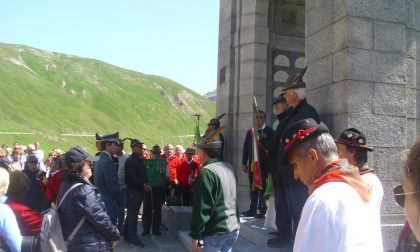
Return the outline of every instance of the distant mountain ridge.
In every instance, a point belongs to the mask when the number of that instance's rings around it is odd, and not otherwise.
[[[210,100],[215,101],[216,101],[217,97],[217,88],[216,90],[209,92],[203,95],[206,97]]]
[[[189,145],[192,141],[193,128],[195,125],[194,114],[198,113],[203,115],[201,128],[203,132],[206,122],[215,115],[215,103],[171,80],[160,76],[147,75],[117,67],[97,60],[46,51],[25,46],[0,43],[0,144],[11,144],[15,140],[27,143],[37,140],[46,143],[46,147],[68,147],[77,143],[93,149],[94,137],[86,137],[68,136],[68,134],[83,135],[91,135],[96,132],[107,133],[119,131],[121,137],[139,138],[150,146],[156,143],[162,145],[168,143]],[[12,135],[1,132],[32,132],[36,135]]]

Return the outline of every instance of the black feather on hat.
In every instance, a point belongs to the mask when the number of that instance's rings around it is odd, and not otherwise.
[[[291,89],[305,88],[307,83],[303,82],[303,77],[306,72],[307,68],[306,66],[301,72],[292,77],[291,77],[286,81],[284,89],[281,91],[285,91]]]
[[[219,128],[220,126],[220,119],[226,115],[226,113],[224,113],[215,118],[213,118],[209,121],[208,126],[215,126],[215,128]]]
[[[95,132],[95,136],[96,142],[100,142],[102,140],[102,136],[100,134],[96,133]]]
[[[204,149],[221,149],[223,144],[223,143],[220,139],[219,134],[224,130],[226,126],[222,126],[222,127],[216,129],[209,132],[201,138],[201,140],[195,145],[199,148]]]

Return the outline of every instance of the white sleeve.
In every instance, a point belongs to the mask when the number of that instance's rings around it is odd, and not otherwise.
[[[337,218],[336,214],[333,209],[328,206],[325,201],[321,201],[312,195],[305,204],[299,224],[294,244],[293,252],[305,252],[309,251],[314,252],[339,251],[332,248],[337,248],[333,241],[337,240],[333,237],[339,234],[336,228],[335,221]]]

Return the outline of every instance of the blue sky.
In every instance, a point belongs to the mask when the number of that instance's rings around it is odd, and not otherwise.
[[[218,0],[110,0],[73,0],[69,1],[57,0],[45,0],[35,1],[14,0],[12,1],[0,1],[0,42],[26,45],[46,50],[71,54],[83,57],[98,59],[119,66],[147,74],[159,75],[172,79],[201,94],[211,91],[216,89],[219,4]]]

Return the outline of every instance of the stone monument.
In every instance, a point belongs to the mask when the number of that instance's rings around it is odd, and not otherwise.
[[[401,151],[409,147],[420,135],[420,123],[417,119],[420,109],[416,109],[419,96],[416,83],[420,83],[420,0],[224,0],[220,0],[217,102],[217,114],[228,113],[222,124],[228,125],[225,134],[225,157],[237,169],[240,210],[246,210],[249,203],[247,176],[240,169],[243,143],[246,132],[252,125],[252,96],[256,97],[261,108],[268,112],[267,123],[276,126],[275,117],[272,113],[272,101],[279,93],[286,79],[308,65],[308,70],[305,76],[308,100],[318,111],[322,119],[329,127],[333,136],[337,137],[342,130],[349,127],[359,128],[367,134],[369,143],[376,149],[369,158],[369,165],[374,167],[384,186],[384,197],[381,210],[382,218],[384,249],[394,248],[404,220],[403,211],[393,203],[392,187],[400,182],[402,175],[398,162]]]

